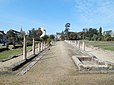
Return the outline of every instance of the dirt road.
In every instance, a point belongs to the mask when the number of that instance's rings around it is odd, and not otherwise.
[[[55,43],[46,54],[42,59],[35,64],[31,70],[24,75],[23,76],[13,75],[0,75],[0,85],[114,85],[114,74],[81,74],[79,73],[77,68],[71,59],[72,55],[83,55],[76,49],[75,49],[66,43],[62,41]]]

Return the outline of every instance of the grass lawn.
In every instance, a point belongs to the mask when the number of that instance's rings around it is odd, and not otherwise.
[[[0,53],[0,59],[5,59],[12,56],[17,55],[22,53],[23,48],[19,48],[17,49],[13,49],[1,52]],[[32,49],[32,46],[28,46],[27,48],[27,52],[28,51]],[[11,48],[13,46],[8,47]]]
[[[109,50],[114,51],[114,41],[94,41],[92,42],[88,42],[89,45],[93,45],[94,47],[98,47],[104,49],[105,50]]]

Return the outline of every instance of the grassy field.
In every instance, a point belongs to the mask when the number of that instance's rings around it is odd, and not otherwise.
[[[10,44],[9,49],[12,49],[10,50],[5,51],[1,52],[0,53],[0,59],[5,59],[12,56],[17,55],[22,53],[23,48],[13,49],[10,48],[12,48],[12,44],[11,46]],[[32,49],[32,46],[28,46],[27,48],[27,52],[28,51]]]
[[[109,50],[114,51],[114,41],[95,41],[91,42],[88,42],[89,45],[93,45],[92,46],[101,48],[105,50]]]

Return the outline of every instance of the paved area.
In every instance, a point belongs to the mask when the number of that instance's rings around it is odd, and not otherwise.
[[[0,75],[0,85],[113,85],[114,83],[114,74],[81,74],[79,73],[77,68],[73,62],[71,57],[74,55],[81,56],[79,55],[83,55],[78,49],[74,49],[73,47],[62,41],[55,43],[45,55],[29,70],[26,74],[22,76],[16,75]]]

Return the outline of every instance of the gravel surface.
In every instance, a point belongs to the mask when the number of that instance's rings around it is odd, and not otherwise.
[[[37,62],[26,74],[22,76],[16,75],[0,75],[0,85],[114,85],[114,74],[81,74],[78,71],[77,67],[73,62],[71,58],[74,55],[83,55],[78,49],[74,49],[73,47],[62,41],[55,43],[50,49],[42,58],[42,59]]]

